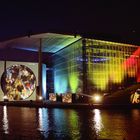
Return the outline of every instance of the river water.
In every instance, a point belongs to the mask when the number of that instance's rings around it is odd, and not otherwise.
[[[37,140],[46,139],[53,140],[51,139],[58,140],[92,140],[96,139],[101,140],[140,140],[140,110],[136,109],[130,110],[125,110],[119,109],[115,110],[111,109],[112,110],[86,109],[60,109],[34,108],[16,107],[12,107],[0,106],[0,140],[5,139],[10,140],[14,139],[21,140]]]

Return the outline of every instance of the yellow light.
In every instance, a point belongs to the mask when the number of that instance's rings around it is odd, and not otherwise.
[[[93,98],[94,101],[97,102],[101,102],[102,101],[102,97],[99,95],[94,95]]]
[[[43,99],[42,96],[39,96],[39,100],[42,100]]]
[[[3,99],[8,99],[7,95],[4,95]]]

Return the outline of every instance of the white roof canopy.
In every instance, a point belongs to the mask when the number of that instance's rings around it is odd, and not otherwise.
[[[6,41],[0,43],[0,49],[9,48],[21,49],[25,50],[38,51],[38,49],[40,45],[40,41],[41,39],[42,51],[43,52],[47,52],[54,53],[58,51],[80,39],[81,39],[81,36],[76,36],[76,37],[72,35],[68,35],[52,33],[42,33],[44,34],[31,35],[30,37],[26,36],[27,37],[22,37]]]

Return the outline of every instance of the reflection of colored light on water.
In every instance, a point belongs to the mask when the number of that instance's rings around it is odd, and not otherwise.
[[[39,108],[38,111],[38,118],[39,116],[38,120],[39,118],[38,122],[39,120],[38,125],[38,130],[41,132],[46,132],[44,131],[49,129],[48,126],[49,125],[48,122],[49,118],[48,117],[48,110],[45,108]],[[46,139],[47,135],[46,133],[42,133],[42,136],[43,134]]]
[[[76,73],[73,73],[69,74],[69,80],[71,91],[72,93],[76,93],[76,92],[78,85],[78,74]]]
[[[76,135],[77,134],[79,133],[79,126],[80,120],[79,122],[78,118],[79,120],[77,112],[74,110],[66,110],[68,111],[64,114],[68,117],[67,121],[68,119],[68,125],[70,125],[70,128],[71,126],[73,133],[74,131]],[[74,135],[70,136],[73,138],[71,139],[75,139]]]
[[[7,110],[7,106],[4,106],[3,109],[3,125],[4,133],[7,134],[9,133],[9,129],[8,131],[9,127],[8,122]]]
[[[94,118],[93,119],[95,123],[94,127],[95,125],[95,128],[96,132],[99,133],[103,127],[102,120],[101,116],[100,111],[99,109],[96,109],[92,112],[94,112]]]

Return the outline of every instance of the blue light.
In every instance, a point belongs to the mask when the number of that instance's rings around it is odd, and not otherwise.
[[[18,46],[16,47],[12,47],[19,50],[25,50],[30,51],[37,52],[39,51],[35,48],[30,48],[19,46],[21,47]]]
[[[46,65],[44,63],[42,66],[42,95],[45,100],[46,98]]]
[[[92,62],[104,62],[108,60],[108,58],[94,58],[93,57]]]
[[[62,93],[66,93],[67,91],[68,83],[68,79],[67,75],[62,75],[64,76],[55,76],[54,79],[54,84],[55,88],[54,86],[55,92],[56,93],[61,94]]]

